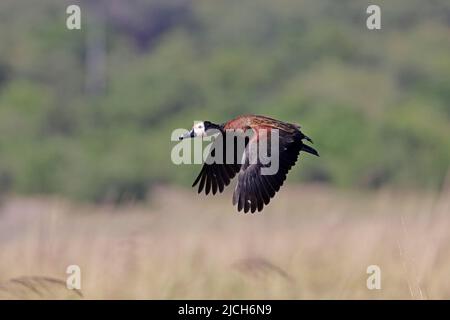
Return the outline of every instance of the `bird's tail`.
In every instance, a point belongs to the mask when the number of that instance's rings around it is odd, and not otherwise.
[[[315,149],[308,145],[304,144],[303,143],[301,151],[302,150],[303,151],[319,157],[319,154]]]

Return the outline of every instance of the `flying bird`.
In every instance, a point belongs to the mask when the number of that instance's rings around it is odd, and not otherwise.
[[[198,193],[212,194],[221,193],[234,177],[238,174],[238,181],[233,194],[233,205],[237,205],[237,210],[247,212],[262,211],[280,189],[284,182],[289,171],[295,164],[301,151],[319,156],[318,152],[310,146],[304,143],[304,139],[312,143],[311,139],[300,131],[300,126],[260,115],[244,115],[222,124],[216,124],[209,121],[203,121],[195,123],[192,129],[180,137],[180,139],[209,136],[211,132],[217,136],[222,135],[221,144],[213,144],[208,157],[192,186],[195,187],[198,183]],[[271,156],[278,156],[278,170],[271,174],[264,174],[263,169],[269,169],[273,162]],[[268,152],[266,157],[261,156],[261,153],[257,151],[263,143],[266,143]],[[225,137],[230,134],[234,134],[232,146]],[[239,138],[245,139],[242,142],[244,147],[239,150],[237,142]],[[271,146],[278,146],[277,154],[271,154]],[[216,156],[216,151],[221,150],[221,155]],[[232,157],[227,157],[227,153],[234,153]],[[278,135],[272,135],[275,130]]]

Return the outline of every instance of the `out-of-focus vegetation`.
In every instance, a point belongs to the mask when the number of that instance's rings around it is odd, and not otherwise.
[[[200,201],[192,197],[192,191],[171,187],[156,188],[149,199],[150,205],[143,203],[124,206],[74,204],[61,199],[10,197],[0,209],[0,299],[73,299],[81,296],[64,287],[67,266],[75,264],[81,268],[81,292],[85,299],[450,299],[450,284],[448,280],[450,240],[450,191],[448,183],[440,194],[390,191],[385,188],[372,192],[340,192],[334,188],[311,186],[287,186],[263,213],[254,215],[232,214],[229,190],[226,197],[210,198]],[[381,268],[381,290],[367,290],[367,267],[375,264]]]
[[[143,198],[153,185],[161,183],[189,184],[198,168],[193,166],[175,167],[170,160],[170,134],[174,128],[190,127],[193,121],[201,119],[222,122],[242,113],[263,114],[301,124],[305,132],[314,139],[322,157],[318,160],[305,157],[290,175],[290,181],[321,181],[343,187],[376,187],[387,184],[405,187],[438,188],[443,181],[450,163],[450,2],[446,0],[424,1],[415,0],[375,1],[382,7],[382,30],[369,32],[366,27],[368,1],[320,1],[306,0],[258,1],[110,0],[106,1],[2,0],[0,6],[0,192],[31,193],[57,193],[85,200]],[[79,2],[82,9],[82,31],[70,31],[65,28],[66,5]]]

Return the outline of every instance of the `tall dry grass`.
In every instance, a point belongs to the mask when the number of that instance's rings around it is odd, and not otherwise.
[[[433,299],[450,298],[450,188],[438,194],[409,193],[383,190],[372,193],[348,193],[317,186],[286,187],[262,214],[237,214],[231,205],[230,194],[220,195],[214,198],[198,196],[192,191],[173,188],[156,189],[148,204],[119,207],[75,205],[59,199],[23,198],[9,198],[0,209],[0,298],[77,298],[81,297],[64,288],[66,266],[76,264],[82,268],[82,296],[89,299],[118,298],[144,299],[199,298],[342,299],[379,298]],[[374,264],[382,269],[382,290],[368,290],[366,286],[366,268]]]

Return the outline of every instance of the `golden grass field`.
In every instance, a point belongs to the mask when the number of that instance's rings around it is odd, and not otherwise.
[[[232,206],[230,193],[208,198],[197,195],[194,190],[157,187],[147,204],[131,204],[119,207],[74,204],[60,199],[10,197],[5,199],[0,210],[0,298],[48,299],[53,298],[79,298],[78,294],[65,288],[66,266],[73,264],[80,265],[82,273],[82,294],[85,299],[123,298],[136,299],[355,299],[450,299],[450,187],[434,194],[387,190],[364,192],[337,191],[326,187],[309,185],[284,187],[272,203],[260,214],[238,214]],[[382,290],[367,290],[367,267],[374,264],[381,268]]]

